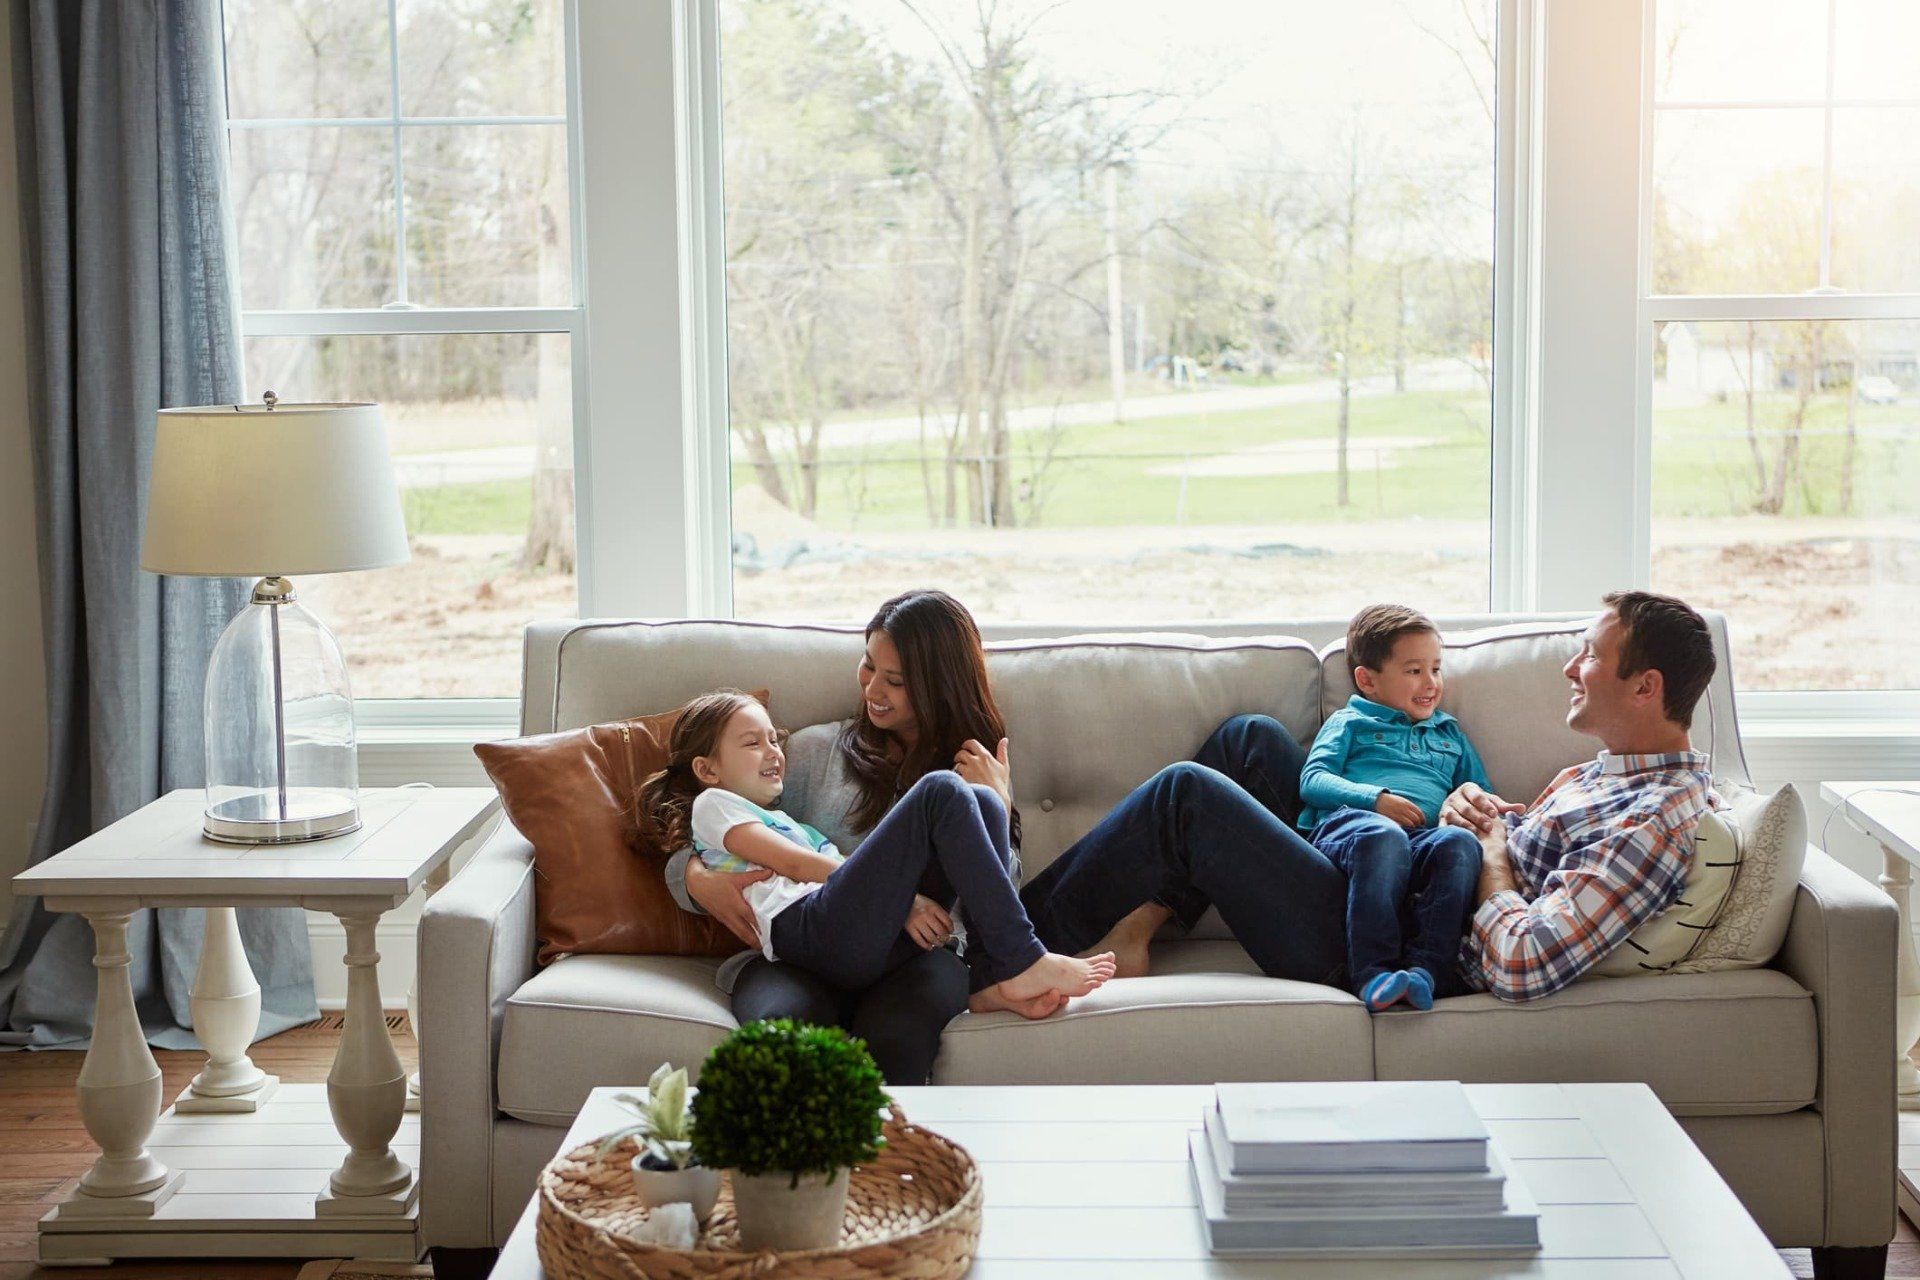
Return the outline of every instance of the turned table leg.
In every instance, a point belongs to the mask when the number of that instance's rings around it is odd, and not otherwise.
[[[144,1147],[160,1113],[162,1083],[160,1070],[146,1043],[134,1003],[128,945],[131,910],[90,913],[86,916],[94,934],[97,989],[93,1033],[77,1083],[78,1107],[83,1124],[102,1152],[80,1180],[80,1191],[90,1198],[126,1200],[150,1193],[147,1213],[168,1195],[180,1179]],[[142,1208],[127,1204],[128,1212],[143,1212]]]
[[[1896,1003],[1896,1086],[1899,1107],[1904,1110],[1920,1110],[1920,1075],[1910,1057],[1916,1041],[1920,1041],[1920,963],[1915,956],[1911,902],[1912,866],[1904,859],[1883,845],[1884,871],[1879,880],[1880,885],[1893,899],[1898,910],[1898,927]]]
[[[247,1051],[257,1031],[261,1004],[260,990],[246,958],[234,908],[223,906],[205,908],[202,951],[189,1003],[194,1030],[208,1054],[208,1062],[174,1104],[178,1113],[255,1111],[270,1098],[280,1082],[253,1064]]]
[[[383,911],[375,906],[339,915],[347,937],[348,990],[344,1029],[327,1082],[328,1101],[335,1126],[350,1149],[342,1164],[331,1174],[329,1189],[320,1199],[321,1210],[344,1213],[370,1210],[341,1205],[341,1199],[360,1200],[411,1190],[413,1170],[392,1151],[390,1144],[400,1125],[406,1097],[406,1076],[386,1026],[378,988],[375,930]]]
[[[408,1025],[415,1039],[416,1055],[420,1053],[419,1043],[420,1037],[418,1005],[419,974],[417,960],[413,980],[409,985],[407,997]],[[429,899],[449,882],[451,859],[440,863],[428,876],[424,883],[424,897]],[[416,1112],[420,1109],[421,1083],[419,1072],[415,1071],[408,1079],[407,1111]]]

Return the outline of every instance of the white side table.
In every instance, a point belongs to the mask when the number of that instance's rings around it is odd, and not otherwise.
[[[78,1082],[80,1116],[101,1152],[73,1195],[40,1219],[40,1254],[46,1262],[149,1256],[259,1255],[418,1258],[417,1177],[394,1147],[408,1093],[407,1079],[388,1032],[377,982],[376,926],[487,825],[499,808],[492,788],[363,790],[361,829],[336,838],[290,845],[229,845],[201,836],[202,791],[175,791],[13,878],[16,894],[44,896],[50,909],[84,914],[95,932],[98,993],[94,1033]],[[345,1026],[321,1100],[317,1086],[280,1086],[246,1056],[258,1022],[260,992],[241,949],[234,907],[295,906],[335,915],[347,933],[348,993]],[[160,1071],[144,1040],[133,1003],[126,935],[132,912],[161,905],[210,907],[190,1008],[210,1061],[163,1117]]]
[[[1920,781],[1832,781],[1821,784],[1822,798],[1844,810],[1844,817],[1866,831],[1880,846],[1884,864],[1878,883],[1893,899],[1898,911],[1900,941],[1897,950],[1895,1029],[1896,1035],[1896,1089],[1901,1116],[1900,1152],[1920,1151],[1920,1074],[1910,1057],[1920,1037],[1920,961],[1915,955],[1912,904],[1913,865],[1920,860],[1920,793]],[[1920,1222],[1920,1155],[1901,1155],[1896,1191],[1901,1210],[1911,1221]]]

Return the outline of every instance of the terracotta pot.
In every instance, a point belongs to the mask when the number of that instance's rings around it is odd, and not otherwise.
[[[734,1204],[743,1247],[749,1250],[800,1250],[832,1247],[839,1241],[847,1194],[849,1170],[841,1168],[832,1175],[803,1174],[795,1187],[790,1172],[774,1172],[751,1176],[733,1172]]]
[[[681,1169],[653,1170],[642,1167],[642,1156],[635,1156],[631,1163],[633,1183],[641,1203],[649,1208],[672,1203],[689,1203],[696,1219],[704,1225],[714,1209],[720,1187],[720,1176],[718,1171],[696,1165]]]

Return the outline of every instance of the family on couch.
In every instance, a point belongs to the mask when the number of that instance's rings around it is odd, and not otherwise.
[[[708,911],[753,948],[720,968],[737,1019],[788,1016],[845,1026],[865,1039],[890,1082],[926,1082],[946,1024],[964,1008],[1008,1008],[1038,1018],[1105,977],[1147,974],[1152,937],[1170,918],[1190,927],[1211,904],[1265,974],[1350,987],[1375,1009],[1479,989],[1513,1001],[1546,995],[1578,977],[1679,896],[1687,878],[1692,830],[1711,801],[1708,759],[1689,746],[1688,725],[1715,667],[1707,623],[1679,600],[1640,592],[1611,594],[1564,671],[1572,690],[1567,724],[1604,744],[1597,760],[1564,771],[1530,807],[1492,794],[1469,740],[1444,711],[1439,639],[1431,623],[1409,610],[1378,606],[1355,617],[1346,654],[1360,693],[1324,725],[1309,753],[1269,717],[1237,716],[1220,725],[1192,761],[1169,766],[1138,787],[1009,903],[1020,869],[1005,724],[989,690],[978,627],[961,604],[939,592],[911,592],[886,603],[866,629],[859,716],[797,731],[783,750],[769,725],[741,722],[760,764],[725,771],[754,800],[669,863],[668,884],[686,909]],[[725,733],[688,729],[673,757],[708,790],[724,789],[714,747]],[[829,895],[839,849],[860,851],[915,850],[904,871],[870,871]],[[850,902],[875,904],[858,945],[845,928]],[[842,903],[780,919],[811,896]],[[1050,979],[1006,985],[1045,960]],[[746,698],[727,711],[754,720]],[[851,891],[885,881],[878,895]]]

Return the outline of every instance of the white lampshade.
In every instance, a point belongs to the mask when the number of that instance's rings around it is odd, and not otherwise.
[[[162,409],[158,415],[141,567],[155,573],[217,577],[290,576],[380,568],[406,562],[410,551],[379,405],[350,403],[228,405]]]

